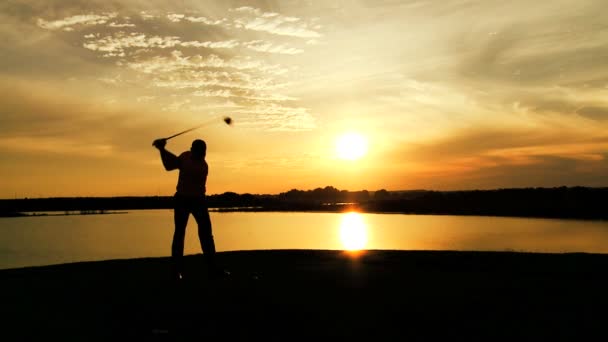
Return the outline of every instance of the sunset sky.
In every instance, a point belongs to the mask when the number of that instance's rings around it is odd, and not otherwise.
[[[330,185],[350,190],[460,189],[553,186],[608,186],[608,25],[605,1],[469,1],[465,0],[425,1],[218,1],[3,0],[0,7],[0,198],[74,196],[172,195],[178,174],[164,171],[152,141],[217,118],[217,122],[169,141],[167,148],[176,154],[187,149],[195,137],[207,140],[210,171],[207,188],[209,194],[226,192],[279,193],[293,188],[308,189]],[[235,119],[232,127],[222,124],[223,115]]]

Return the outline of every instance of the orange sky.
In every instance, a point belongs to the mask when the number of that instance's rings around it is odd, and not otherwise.
[[[0,198],[66,196],[172,195],[178,174],[165,172],[150,142],[218,117],[217,123],[169,141],[168,149],[176,153],[186,150],[194,138],[207,140],[210,169],[208,192],[271,193],[329,185],[348,190],[459,189],[573,185],[607,186],[608,162],[608,38],[603,1],[557,1],[534,3],[527,1],[260,1],[44,1],[23,0],[0,3],[0,173]],[[340,135],[354,131],[367,141],[367,153],[358,160],[341,160],[335,149]],[[236,121],[232,128],[221,123],[221,116],[230,116]]]

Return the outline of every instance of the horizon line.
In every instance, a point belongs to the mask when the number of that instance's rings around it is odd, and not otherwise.
[[[279,193],[250,193],[248,192],[240,193],[232,191],[227,191],[220,193],[206,194],[206,196],[216,196],[228,193],[234,193],[238,195],[244,195],[246,194],[262,196],[277,196],[294,190],[301,191],[313,191],[319,189],[324,189],[328,187],[332,187],[340,192],[344,191],[351,192],[368,192],[373,193],[384,190],[388,192],[404,193],[405,192],[463,192],[486,191],[513,190],[547,189],[559,189],[564,188],[568,189],[575,188],[598,189],[607,189],[608,186],[587,186],[577,185],[569,186],[561,185],[563,186],[545,187],[513,187],[497,188],[475,189],[443,190],[421,189],[397,190],[380,189],[374,190],[369,190],[365,189],[359,190],[353,190],[339,189],[332,186],[320,187],[305,190],[293,188]],[[113,196],[62,196],[40,197],[26,197],[0,198],[0,201],[11,200],[47,199],[63,199],[86,198],[141,198],[164,197],[173,197],[173,195],[117,195]]]

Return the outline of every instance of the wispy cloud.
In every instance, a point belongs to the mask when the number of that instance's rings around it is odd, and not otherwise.
[[[189,99],[184,99],[182,100],[173,102],[170,104],[162,108],[163,111],[176,112],[180,110],[185,106],[191,103],[191,100]]]
[[[178,89],[186,89],[212,87],[220,87],[242,89],[259,91],[260,90],[272,90],[286,87],[289,83],[277,83],[274,79],[265,77],[258,77],[248,74],[240,72],[229,73],[224,71],[212,71],[204,70],[202,71],[189,71],[174,75],[169,74],[155,77],[152,82],[155,87]]]
[[[167,15],[167,19],[172,22],[178,23],[182,21],[187,21],[193,23],[202,23],[206,25],[230,25],[228,18],[216,19],[212,19],[202,16],[195,17],[193,16],[189,16],[182,14],[172,13]]]
[[[127,34],[123,32],[119,32],[112,36],[107,36],[102,38],[94,39],[84,43],[83,47],[90,50],[105,52],[104,56],[118,56],[123,57],[126,55],[125,50],[132,48],[171,48],[182,43],[177,37],[164,36],[166,37],[154,36],[147,38],[145,34],[135,33]]]
[[[286,68],[276,64],[268,64],[262,61],[254,59],[250,57],[234,57],[229,59],[225,59],[214,54],[204,57],[200,55],[184,56],[183,52],[175,50],[168,57],[162,56],[156,56],[146,60],[129,62],[127,64],[128,68],[149,74],[161,72],[173,72],[186,69],[195,69],[212,68],[223,69],[225,68],[239,70],[249,70],[277,75],[282,75],[288,72]]]
[[[122,23],[110,22],[108,25],[108,27],[117,28],[134,27],[135,27],[135,24],[129,23]]]
[[[220,89],[216,90],[203,90],[192,93],[193,96],[210,97],[222,97],[225,98],[234,97],[238,96],[231,91],[232,90],[226,89]]]
[[[285,106],[275,103],[267,105],[260,105],[252,106],[234,111],[242,116],[240,125],[249,128],[256,128],[271,131],[308,131],[316,128],[316,121],[307,108]]]
[[[144,103],[152,101],[156,98],[156,96],[152,96],[147,95],[143,96],[138,96],[136,99],[137,102],[140,103]]]
[[[173,22],[179,22],[186,16],[183,14],[178,14],[172,13],[167,15],[167,19]]]
[[[317,44],[322,35],[320,25],[317,20],[264,11],[253,7],[239,7],[228,11],[224,16],[203,15],[192,12],[185,13],[175,12],[164,13],[139,11],[138,32],[118,31],[87,33],[82,45],[85,49],[98,52],[104,57],[117,57],[117,66],[140,73],[139,82],[178,96],[163,107],[167,111],[176,111],[198,107],[226,108],[227,103],[243,117],[243,126],[252,129],[275,130],[309,130],[316,127],[316,121],[308,108],[298,105],[299,98],[279,93],[288,89],[291,69],[283,65],[269,63],[260,58],[263,53],[287,56],[305,54],[305,47]],[[181,28],[162,34],[146,32],[144,23],[161,22],[170,23],[173,28],[199,24],[226,30],[231,33],[238,33],[235,38],[219,40],[194,39]],[[119,22],[117,14],[112,17],[96,18],[98,24],[105,24],[106,28],[132,28],[136,26],[126,16]],[[97,78],[116,86],[120,85],[119,78],[106,76]],[[183,91],[192,89],[191,98],[184,97]],[[149,99],[147,95],[138,97],[138,103]],[[266,34],[263,38],[251,35],[256,32]],[[229,102],[219,102],[213,99],[225,99]],[[192,49],[201,49],[196,54],[192,54]],[[285,102],[293,102],[294,106],[286,106]],[[281,41],[273,41],[273,35]],[[220,50],[232,50],[225,54]],[[160,51],[172,49],[170,53]],[[285,40],[295,37],[295,41]]]
[[[264,12],[256,8],[245,6],[231,10],[244,16],[235,19],[234,22],[235,27],[255,31],[259,31],[279,35],[303,38],[318,38],[322,36],[317,30],[321,28],[319,24],[310,24],[297,17],[286,16],[273,12]]]
[[[258,40],[246,42],[243,44],[248,48],[255,51],[262,52],[283,54],[287,54],[292,55],[299,54],[304,52],[304,50],[292,47],[286,46],[288,45],[282,44],[276,45],[269,42]]]
[[[219,41],[188,41],[184,42],[175,36],[148,36],[142,33],[132,33],[128,34],[123,32],[119,32],[113,35],[95,39],[89,37],[89,41],[84,43],[83,47],[90,50],[104,52],[106,57],[114,57],[112,56],[125,57],[128,49],[162,49],[173,48],[177,46],[186,47],[222,49],[230,49],[240,45],[236,40]]]
[[[268,94],[252,92],[245,90],[238,91],[234,89],[210,89],[208,90],[199,90],[192,93],[193,96],[204,97],[217,97],[228,98],[232,97],[236,98],[256,101],[271,102],[275,102],[294,101],[298,100],[297,98],[276,93]]]
[[[65,30],[70,30],[72,26],[79,25],[98,25],[107,23],[109,20],[117,17],[119,13],[111,12],[110,13],[96,14],[86,14],[71,16],[60,20],[48,21],[41,18],[37,18],[37,25],[43,29],[54,30],[62,29]]]
[[[148,20],[152,20],[158,18],[158,15],[152,14],[146,11],[140,11],[140,13],[139,14],[142,19],[143,20],[147,21]]]
[[[97,36],[89,34],[84,37],[90,40],[83,44],[83,47],[90,50],[104,52],[104,57],[126,57],[128,49],[162,49],[178,47],[184,47],[216,49],[233,49],[242,46],[255,51],[269,53],[284,54],[293,55],[302,53],[304,50],[281,44],[277,45],[272,43],[259,40],[251,41],[242,43],[234,39],[221,41],[182,41],[178,36],[146,36],[146,34],[133,32],[128,34],[124,32],[118,32],[112,35],[98,38]]]
[[[180,46],[185,47],[195,47],[199,48],[201,47],[215,49],[231,49],[236,47],[240,45],[239,41],[233,40],[229,40],[225,41],[215,41],[217,42],[206,41],[202,42],[198,41],[194,41],[184,42],[180,43]]]
[[[126,65],[129,69],[137,71],[152,77],[150,84],[163,89],[198,89],[191,94],[196,97],[217,98],[232,98],[237,101],[260,102],[269,103],[291,101],[297,101],[295,97],[280,94],[276,91],[286,88],[287,83],[281,79],[287,70],[279,65],[272,65],[247,57],[236,57],[225,59],[213,54],[206,57],[200,55],[186,56],[180,51],[174,49],[169,56],[157,56],[139,61],[128,62]]]
[[[173,23],[179,23],[185,21],[192,23],[201,23],[207,25],[212,25],[267,33],[282,36],[312,39],[322,37],[320,31],[321,25],[311,20],[307,21],[301,18],[291,16],[287,16],[274,12],[265,12],[253,7],[245,6],[236,8],[230,10],[231,13],[236,14],[236,17],[230,18],[224,17],[217,19],[201,16],[190,16],[185,14],[175,13],[167,14],[166,18]]]

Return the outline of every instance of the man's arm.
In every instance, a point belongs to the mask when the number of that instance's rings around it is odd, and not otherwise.
[[[167,171],[174,170],[179,168],[179,158],[172,153],[166,150],[165,147],[166,143],[166,139],[158,139],[153,142],[154,146],[159,150],[162,162],[164,167]]]

